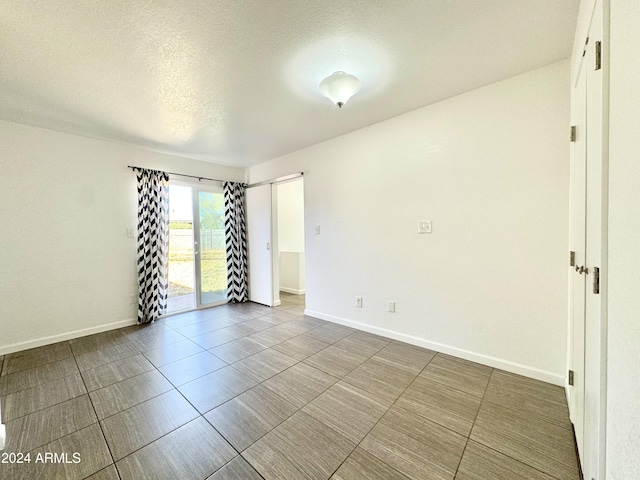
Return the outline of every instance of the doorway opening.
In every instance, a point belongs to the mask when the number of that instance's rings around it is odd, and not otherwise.
[[[224,226],[224,199],[222,189],[213,186],[201,187],[177,183],[169,186],[170,207],[168,277],[169,289],[167,310],[168,314],[227,303],[227,274]]]
[[[284,306],[305,306],[305,239],[304,216],[304,180],[300,178],[295,180],[274,184],[276,211],[276,222],[274,226],[277,250],[276,249],[277,259],[274,263],[274,282],[276,286],[275,305],[280,304]]]

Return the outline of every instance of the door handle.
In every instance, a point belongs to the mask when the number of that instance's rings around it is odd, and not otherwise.
[[[199,253],[198,246],[198,242],[194,242],[194,255],[198,255]]]
[[[269,242],[267,242],[266,247],[267,250],[270,250],[270,246],[271,246]]]
[[[575,268],[578,273],[581,274],[583,273],[588,274],[588,267],[580,266],[576,266]]]

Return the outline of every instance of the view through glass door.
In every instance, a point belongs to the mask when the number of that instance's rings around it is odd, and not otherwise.
[[[170,186],[169,264],[168,268],[169,286],[168,313],[225,303],[227,298],[227,277],[224,232],[224,201],[221,189],[210,188],[204,189],[179,184]]]

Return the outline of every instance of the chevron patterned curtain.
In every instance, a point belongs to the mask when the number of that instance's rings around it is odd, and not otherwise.
[[[234,303],[246,302],[248,298],[247,269],[247,251],[244,203],[246,184],[231,182],[223,182],[223,186],[225,210],[225,234],[228,280],[228,301]]]
[[[137,251],[138,283],[138,323],[150,323],[166,312],[168,293],[168,250],[169,228],[169,176],[166,172],[137,168],[133,168],[137,176],[138,202],[138,230]]]

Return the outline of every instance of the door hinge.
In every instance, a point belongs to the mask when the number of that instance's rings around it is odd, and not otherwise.
[[[595,294],[599,294],[600,292],[600,278],[599,269],[598,267],[594,267],[593,272],[593,293]]]
[[[574,251],[570,251],[570,266],[575,266],[575,253]]]
[[[570,131],[570,142],[575,142],[576,140],[576,126],[571,126]]]
[[[574,374],[573,370],[569,370],[568,373],[568,382],[570,386],[573,386],[574,384]]]
[[[598,41],[595,44],[595,70],[599,70],[601,69],[602,57],[602,52],[601,43],[602,42]]]

